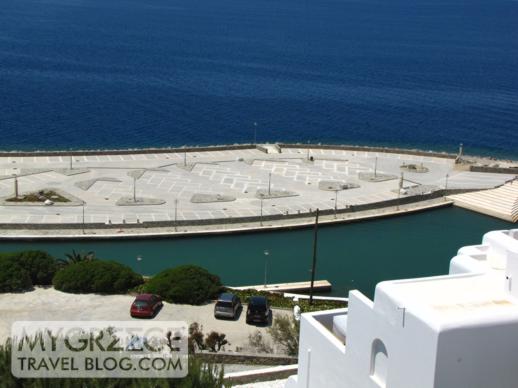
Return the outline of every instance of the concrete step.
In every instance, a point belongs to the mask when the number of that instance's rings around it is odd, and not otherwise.
[[[514,222],[518,222],[518,184],[513,184],[509,183],[498,188],[490,190],[486,190],[450,196],[447,198],[454,201],[454,205],[503,219],[509,221]]]

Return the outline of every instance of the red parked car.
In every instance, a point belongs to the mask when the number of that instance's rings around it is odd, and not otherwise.
[[[159,310],[163,305],[161,298],[159,296],[152,294],[142,294],[137,296],[135,300],[132,304],[130,310],[130,315],[133,317],[153,317]]]

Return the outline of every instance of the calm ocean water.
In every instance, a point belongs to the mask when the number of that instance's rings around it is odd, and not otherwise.
[[[0,149],[114,148],[248,142],[253,140],[253,122],[257,122],[258,141],[337,142],[413,146],[426,149],[453,150],[463,141],[468,152],[518,157],[518,1],[502,0],[81,0],[2,0],[0,4]]]

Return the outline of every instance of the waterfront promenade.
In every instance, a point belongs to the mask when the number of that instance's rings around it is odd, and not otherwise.
[[[456,168],[454,158],[419,154],[373,152],[337,149],[321,149],[303,146],[281,148],[268,145],[257,148],[253,147],[184,152],[180,150],[118,154],[94,153],[69,155],[61,154],[43,156],[31,155],[5,155],[0,158],[0,222],[3,226],[0,235],[12,235],[9,226],[19,230],[19,234],[52,234],[47,229],[57,231],[60,225],[70,227],[74,225],[80,230],[94,225],[99,230],[105,225],[111,235],[132,225],[132,233],[139,233],[135,226],[144,225],[150,227],[182,225],[182,230],[170,229],[171,233],[185,231],[183,227],[191,222],[197,231],[218,229],[212,226],[199,225],[207,220],[223,223],[227,220],[241,219],[251,222],[283,225],[283,221],[267,222],[270,216],[299,217],[300,221],[285,221],[290,225],[307,222],[303,217],[318,208],[328,212],[327,217],[330,221],[347,218],[351,215],[333,217],[333,213],[357,209],[368,212],[368,204],[387,202],[397,211],[407,208],[417,209],[415,205],[404,205],[405,199],[446,189],[482,189],[496,187],[513,178],[512,174],[480,173]],[[68,202],[45,203],[13,201],[17,189],[19,198],[49,189],[65,198]],[[401,208],[393,201],[403,200]],[[21,230],[42,229],[26,233]]]

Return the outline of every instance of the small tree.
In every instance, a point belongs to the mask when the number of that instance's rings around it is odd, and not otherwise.
[[[228,344],[229,346],[230,344],[227,339],[226,341],[226,336],[225,334],[212,331],[206,336],[205,341],[205,345],[208,350],[212,352],[217,352],[221,350],[221,348]]]
[[[267,329],[272,338],[273,342],[283,347],[286,353],[291,356],[295,356],[298,354],[299,342],[300,323],[291,316],[285,315],[287,316],[280,316],[275,319],[271,327]]]
[[[253,334],[249,334],[248,339],[249,344],[251,348],[252,348],[259,353],[272,353],[273,349],[271,345],[266,341],[262,333],[258,330],[256,330]]]
[[[88,253],[81,252],[77,252],[74,250],[72,250],[72,253],[69,253],[65,254],[65,259],[59,259],[58,262],[63,266],[67,265],[84,261],[91,261],[95,259],[95,252],[91,251],[87,252]]]
[[[203,339],[204,335],[203,332],[203,328],[196,321],[189,326],[189,332],[188,343],[189,353],[194,353],[199,350],[205,350],[205,345]]]

